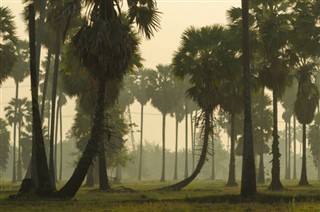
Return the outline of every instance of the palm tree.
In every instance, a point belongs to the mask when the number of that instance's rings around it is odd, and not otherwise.
[[[162,168],[160,181],[165,181],[165,135],[166,119],[166,115],[172,113],[175,105],[176,96],[174,94],[175,90],[174,83],[174,76],[172,72],[172,67],[167,65],[168,66],[162,65],[157,65],[157,71],[150,71],[148,78],[149,83],[148,90],[150,94],[151,98],[151,104],[161,112],[162,116]]]
[[[298,120],[302,125],[303,132],[302,139],[302,166],[301,177],[299,183],[300,186],[308,185],[306,166],[306,125],[312,123],[316,109],[319,102],[319,91],[316,86],[314,82],[313,76],[313,72],[316,64],[312,63],[303,64],[298,71],[298,89],[297,98],[294,105],[294,110]]]
[[[194,180],[201,170],[205,162],[208,149],[209,136],[213,125],[212,120],[213,109],[216,108],[219,103],[219,99],[217,83],[219,82],[219,78],[220,62],[217,57],[221,43],[224,37],[223,27],[216,25],[212,26],[209,26],[198,29],[191,27],[185,30],[182,36],[182,40],[181,45],[174,56],[173,63],[174,68],[173,70],[175,75],[181,78],[189,77],[189,81],[192,87],[187,90],[187,94],[198,104],[202,111],[201,118],[203,130],[201,131],[204,133],[202,139],[202,148],[199,160],[195,169],[190,176],[175,184],[163,188],[163,189],[176,190],[180,190]]]
[[[263,61],[263,67],[259,74],[260,79],[264,86],[272,90],[273,104],[273,136],[272,153],[273,157],[272,162],[272,169],[271,173],[272,177],[270,186],[268,187],[272,190],[280,190],[284,188],[280,180],[280,156],[279,147],[278,124],[278,107],[277,105],[278,99],[284,92],[290,81],[290,68],[294,65],[296,58],[292,56],[290,49],[288,49],[288,37],[290,29],[289,16],[286,12],[290,5],[285,1],[276,1],[272,3],[266,2],[259,2],[254,5],[254,14],[256,18],[256,26],[263,51],[262,53]]]
[[[8,77],[10,73],[13,69],[16,61],[15,47],[17,40],[17,38],[15,32],[15,24],[13,20],[13,16],[9,8],[0,6],[0,40],[1,40],[0,47],[0,85],[1,85],[4,80]]]
[[[121,23],[114,8],[113,1],[97,1],[93,2],[93,15],[76,35],[72,41],[76,49],[76,54],[80,57],[83,64],[93,75],[97,79],[99,84],[97,94],[97,100],[95,116],[91,136],[80,160],[73,174],[70,179],[62,189],[58,193],[59,196],[68,197],[73,197],[79,188],[88,170],[99,143],[101,143],[102,130],[103,128],[105,93],[105,86],[106,82],[114,80],[122,80],[133,54],[137,48],[137,44],[131,34],[128,25]],[[137,23],[141,32],[145,33],[146,37],[149,38],[153,35],[154,30],[157,30],[159,26],[159,14],[153,0],[143,1],[135,0],[129,2],[129,24]],[[145,19],[144,15],[148,15],[149,19]],[[94,15],[99,13],[99,17]],[[116,5],[119,2],[115,1]],[[93,39],[86,39],[89,37]]]
[[[143,154],[142,156],[143,148],[143,121],[144,107],[150,99],[151,97],[149,93],[147,91],[149,85],[148,83],[148,79],[149,73],[152,71],[149,69],[139,69],[137,73],[133,75],[134,79],[133,82],[130,87],[131,87],[132,94],[134,95],[135,99],[139,102],[141,107],[140,128],[140,144],[139,163],[138,180],[141,180],[142,176],[142,161]]]
[[[7,167],[9,155],[10,149],[10,134],[8,130],[7,129],[8,124],[7,123],[4,119],[0,118],[0,136],[1,140],[0,145],[1,152],[0,157],[0,171],[4,173]]]
[[[251,90],[250,67],[250,62],[249,35],[249,1],[242,0],[242,38],[243,64],[243,68],[244,98],[244,134],[243,157],[242,173],[241,190],[241,197],[247,198],[252,196],[256,194],[255,166],[253,148],[252,120],[251,117]]]

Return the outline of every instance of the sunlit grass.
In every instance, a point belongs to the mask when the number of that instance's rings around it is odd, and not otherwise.
[[[115,190],[112,192],[99,192],[98,187],[92,188],[84,187],[77,193],[76,197],[70,200],[63,200],[41,199],[34,196],[30,196],[19,199],[8,199],[8,195],[17,193],[20,184],[13,184],[1,181],[0,186],[0,211],[102,211],[127,211],[131,212],[138,211],[320,211],[320,183],[315,181],[311,182],[311,186],[303,187],[297,186],[298,182],[284,181],[285,190],[276,192],[268,191],[268,185],[258,185],[258,194],[252,202],[244,201],[239,197],[240,189],[240,184],[235,187],[226,187],[224,181],[197,180],[183,190],[178,192],[158,191],[152,190],[160,187],[174,183],[174,181],[168,181],[164,183],[157,181],[125,181],[121,184],[113,184],[112,186]],[[129,188],[134,190],[134,192],[125,192],[124,188]],[[64,184],[58,184],[58,189]]]

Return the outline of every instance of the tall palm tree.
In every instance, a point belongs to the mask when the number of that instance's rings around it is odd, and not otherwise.
[[[0,46],[0,84],[1,85],[4,80],[8,77],[10,73],[13,69],[16,61],[15,46],[17,41],[15,24],[13,20],[14,18],[9,8],[0,6],[0,41],[1,41]]]
[[[73,197],[79,188],[87,172],[93,157],[97,150],[98,144],[101,140],[103,121],[104,104],[105,100],[105,82],[113,80],[121,80],[126,72],[129,63],[133,54],[137,48],[137,44],[130,33],[128,25],[122,24],[114,8],[113,1],[108,1],[94,1],[92,17],[88,21],[76,35],[72,42],[76,48],[76,54],[80,57],[83,64],[93,75],[99,82],[95,117],[91,135],[85,150],[73,174],[70,179],[62,189],[58,193],[59,196],[68,197]],[[159,28],[159,13],[156,8],[155,2],[152,0],[145,1],[135,0],[128,2],[129,10],[129,26],[136,22],[139,27],[140,32],[144,33],[148,39],[153,36],[153,32]],[[117,12],[121,15],[121,10]],[[99,13],[99,17],[94,15]],[[119,2],[115,1],[116,5]],[[86,39],[89,37],[93,39]]]
[[[172,67],[167,65],[168,66],[162,65],[157,65],[157,71],[151,71],[148,77],[149,84],[148,91],[151,95],[151,104],[161,112],[162,116],[162,168],[160,181],[165,181],[165,146],[166,142],[165,138],[166,138],[165,134],[166,122],[166,115],[172,113],[175,105],[176,96],[174,94],[175,89],[174,84],[174,76],[172,72]]]
[[[307,179],[306,152],[306,125],[312,123],[316,109],[319,102],[319,91],[316,86],[314,82],[313,75],[315,64],[311,62],[312,63],[303,64],[298,71],[298,89],[297,98],[295,102],[294,108],[297,119],[302,125],[303,132],[302,137],[302,164],[301,177],[298,185],[304,186],[309,184]]]
[[[7,123],[4,119],[0,118],[0,139],[1,137],[0,148],[1,152],[0,157],[0,172],[5,172],[7,168],[8,161],[10,149],[10,133],[7,128],[8,124]]]
[[[308,133],[308,140],[310,147],[311,154],[313,159],[314,166],[318,169],[318,180],[320,180],[319,169],[320,171],[320,141],[319,143],[320,137],[320,114],[319,112],[315,115],[314,119],[314,123],[311,125],[310,125]]]
[[[278,124],[278,108],[277,104],[278,100],[290,83],[290,70],[294,63],[296,58],[293,57],[291,52],[288,48],[288,36],[291,28],[289,20],[290,17],[287,13],[288,9],[290,6],[287,1],[275,1],[273,2],[254,2],[254,14],[256,18],[256,26],[261,44],[263,50],[261,54],[263,59],[263,67],[259,74],[260,79],[264,86],[272,90],[273,104],[273,136],[272,153],[273,157],[272,162],[272,169],[271,173],[272,177],[270,186],[268,187],[272,190],[280,190],[284,188],[280,180],[280,156],[279,147]]]
[[[143,150],[143,123],[144,107],[150,99],[151,98],[150,93],[147,92],[148,86],[149,86],[148,82],[148,78],[149,74],[152,71],[149,69],[139,69],[139,70],[134,76],[134,80],[132,84],[131,85],[131,89],[132,93],[137,101],[139,102],[141,107],[141,111],[140,116],[141,114],[140,121],[140,144],[139,163],[138,180],[141,180],[142,176],[142,165],[143,159],[142,161],[143,154],[142,156]]]
[[[163,189],[180,190],[194,180],[201,170],[205,162],[208,149],[209,136],[213,125],[212,118],[213,110],[216,108],[220,101],[218,91],[219,76],[220,62],[217,57],[221,43],[224,37],[223,27],[216,25],[212,26],[209,26],[198,29],[191,27],[185,30],[182,36],[182,40],[181,45],[175,54],[173,59],[174,73],[177,76],[181,78],[189,77],[189,80],[192,87],[187,90],[187,94],[198,104],[202,111],[201,116],[203,137],[202,138],[202,148],[199,160],[195,169],[190,176],[175,184],[163,188]]]

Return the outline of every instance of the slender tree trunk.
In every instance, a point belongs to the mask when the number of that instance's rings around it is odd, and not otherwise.
[[[131,139],[132,147],[133,151],[135,148],[135,142],[134,135],[132,120],[131,114],[130,105],[127,106],[128,110],[129,118],[129,123],[131,127],[130,128]]]
[[[230,154],[229,171],[228,181],[226,185],[229,186],[235,186],[237,185],[236,181],[235,172],[235,129],[234,131],[235,125],[235,114],[233,113],[231,113],[231,141]]]
[[[163,182],[165,181],[165,130],[166,118],[166,114],[163,114],[162,129],[162,169],[160,181]]]
[[[295,180],[297,179],[296,166],[296,118],[294,115],[293,124],[293,128],[294,132],[293,132],[294,148],[294,156],[293,160],[294,158],[293,165],[293,179]]]
[[[35,22],[34,7],[31,3],[28,8],[29,12],[29,36],[30,58],[31,87],[32,105],[32,124],[33,138],[32,161],[33,161],[31,165],[33,179],[26,179],[22,182],[21,187],[19,191],[21,193],[29,192],[31,187],[27,188],[26,185],[27,184],[32,187],[34,184],[36,189],[36,193],[42,196],[48,196],[53,194],[49,172],[47,162],[44,145],[44,141],[42,131],[41,121],[38,102],[38,92],[37,81],[36,64],[35,41]]]
[[[104,112],[105,90],[105,83],[104,79],[99,79],[99,86],[97,98],[96,111],[94,120],[92,130],[91,136],[85,149],[73,173],[71,177],[62,189],[57,192],[58,197],[66,198],[70,198],[74,196],[80,187],[87,173],[89,168],[92,163],[93,157],[97,154],[98,144],[99,139],[102,135],[103,131]]]
[[[48,83],[50,71],[51,57],[52,54],[51,49],[48,49],[47,58],[46,70],[45,75],[44,85],[42,95],[41,113],[41,120],[43,124],[44,116],[45,102],[46,98]]]
[[[39,83],[38,74],[39,76],[40,64],[41,46],[43,34],[43,28],[46,15],[46,4],[47,0],[41,0],[40,3],[40,14],[38,27],[36,37],[36,67],[37,79],[37,83]]]
[[[190,122],[191,126],[191,144],[192,160],[192,171],[194,171],[194,164],[195,166],[194,161],[194,147],[195,143],[193,133],[194,135],[194,127],[193,118],[193,114],[192,110],[190,114],[190,118],[191,124]]]
[[[206,156],[208,149],[208,144],[210,129],[210,120],[211,114],[209,110],[205,111],[205,125],[204,132],[203,145],[199,160],[195,169],[190,176],[179,182],[175,184],[158,189],[159,190],[169,190],[178,191],[180,190],[192,182],[197,176],[200,172],[206,160]]]
[[[195,150],[196,140],[197,124],[195,120],[194,124],[193,135],[192,134],[193,138],[192,151],[192,159],[193,169],[192,169],[194,172],[195,160]],[[197,115],[198,111],[196,109],[195,114],[194,118],[195,117],[197,117]]]
[[[212,152],[211,154],[212,158],[211,171],[211,175],[210,179],[213,180],[215,180],[215,158],[214,143],[214,139],[212,139]]]
[[[186,106],[185,121],[185,172],[184,177],[187,178],[188,176],[188,111]]]
[[[264,126],[264,86],[261,91],[260,98],[260,125],[261,127],[259,132],[260,134],[260,143],[259,160],[259,164],[258,181],[256,181],[260,184],[264,184],[265,182],[264,164],[264,138],[263,134]]]
[[[242,0],[242,13],[243,47],[243,56],[244,86],[244,132],[243,155],[242,171],[241,192],[241,198],[248,198],[254,196],[256,193],[256,182],[255,165],[253,145],[252,123],[251,112],[251,80],[249,50],[250,49],[249,44],[249,12],[248,14],[249,6],[249,0]]]
[[[141,122],[140,131],[140,152],[139,163],[139,167],[138,180],[141,181],[142,175],[142,157],[143,151],[142,153],[143,149],[143,117],[144,109],[144,105],[141,104],[141,120],[140,124]]]
[[[101,136],[98,141],[99,143],[99,179],[99,189],[103,191],[110,189],[109,183],[108,180],[107,172],[106,161],[104,140],[102,136]]]
[[[307,177],[307,173],[306,160],[306,124],[302,124],[303,129],[302,146],[302,162],[301,177],[299,183],[300,186],[304,186],[309,185]]]
[[[62,130],[63,129],[62,124],[62,105],[58,106],[60,107],[60,168],[59,177],[59,181],[62,182],[62,174],[63,158],[63,145]]]
[[[19,142],[18,149],[18,155],[17,170],[17,181],[20,182],[22,181],[22,168],[21,153],[21,145],[20,140],[21,142],[21,124],[22,126],[21,121],[18,125],[18,138]],[[21,113],[21,109],[19,109],[20,114]]]
[[[175,129],[176,127],[175,143],[175,156],[174,171],[174,175],[173,179],[176,180],[178,179],[178,173],[177,175],[178,165],[178,128],[179,124],[177,116],[176,117],[176,124]]]
[[[17,105],[18,100],[19,88],[19,83],[17,82],[15,82],[16,87],[15,102],[14,116],[13,129],[14,129],[13,136],[14,137],[13,142],[13,170],[12,179],[12,183],[16,183],[17,182],[16,165],[16,135],[17,121],[16,121],[18,105]]]
[[[60,108],[59,104],[60,100],[58,99],[57,107],[56,112],[55,125],[56,123],[55,128],[54,145],[54,168],[55,178],[55,182],[57,182],[57,175],[58,177],[57,168],[57,150],[58,134],[59,118],[59,112],[60,114],[59,108]]]
[[[291,118],[289,119],[288,128],[288,180],[292,179],[291,178]]]
[[[288,153],[287,155],[288,147],[288,124],[289,123],[285,122],[285,179],[288,180]]]
[[[273,128],[274,126],[273,133],[272,153],[273,157],[272,162],[272,171],[271,169],[272,180],[269,189],[274,190],[282,190],[283,186],[280,180],[280,158],[279,145],[278,126],[277,124],[278,120],[277,116],[278,116],[277,100],[277,96],[278,94],[276,89],[274,89],[273,92]]]
[[[52,185],[53,190],[56,190],[55,184],[55,180],[54,159],[54,138],[55,118],[56,103],[57,83],[58,79],[59,63],[60,52],[61,44],[61,37],[60,32],[56,32],[55,54],[54,69],[53,78],[52,89],[51,114],[50,135],[50,145],[49,164],[49,168]]]

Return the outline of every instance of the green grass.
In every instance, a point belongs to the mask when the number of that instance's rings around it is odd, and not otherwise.
[[[17,192],[19,188],[19,184],[12,184],[4,182],[0,182],[0,211],[74,211],[78,212],[83,211],[117,211],[121,212],[150,211],[248,211],[320,211],[320,182],[311,182],[311,186],[305,187],[297,187],[297,182],[285,181],[284,184],[286,189],[279,192],[272,192],[267,189],[267,185],[263,186],[258,186],[258,194],[251,202],[243,200],[239,197],[240,190],[240,186],[234,187],[225,187],[225,183],[221,181],[197,180],[183,190],[178,192],[161,192],[152,190],[175,182],[171,181],[164,183],[156,181],[136,182],[138,181],[126,181],[121,184],[114,184],[115,192],[101,192],[94,188],[83,188],[77,193],[76,197],[70,200],[61,200],[43,199],[33,196],[29,196],[17,199],[9,199],[8,196]],[[134,192],[124,192],[120,186],[128,187],[136,191]]]

